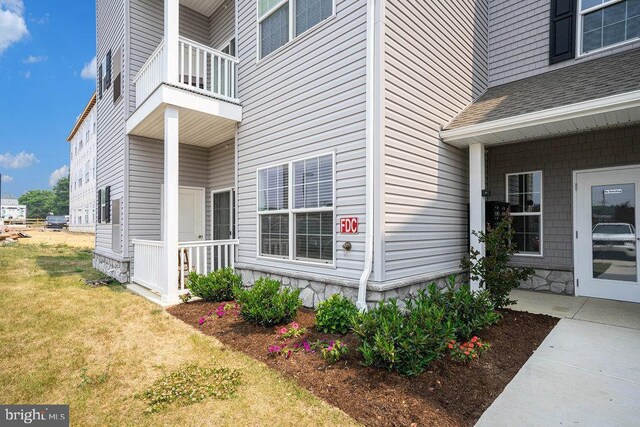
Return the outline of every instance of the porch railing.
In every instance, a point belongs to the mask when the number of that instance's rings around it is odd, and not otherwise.
[[[161,83],[163,79],[164,53],[164,39],[147,60],[133,80],[136,90],[136,106],[140,106],[153,92]]]
[[[173,73],[171,81],[177,81],[179,85],[196,92],[234,102],[238,102],[236,91],[236,83],[238,59],[234,57],[197,42],[181,36],[178,43],[178,69],[169,70]],[[163,40],[142,67],[133,80],[136,88],[136,106],[140,106],[162,82],[169,80],[164,76],[165,44]]]
[[[179,293],[187,292],[186,279],[189,273],[194,271],[200,274],[205,274],[227,267],[234,268],[234,251],[239,242],[238,240],[214,240],[210,241],[180,242],[178,246],[178,253],[175,259],[176,267],[179,271],[177,287]],[[162,268],[164,264],[163,251],[164,245],[162,241],[155,241],[134,239],[134,260],[132,281],[161,294],[166,291],[163,285]]]
[[[155,291],[162,292],[161,286],[162,280],[163,250],[163,242],[159,241],[139,240],[133,240],[134,250],[134,260],[132,281]]]
[[[187,290],[185,282],[186,276],[189,272],[195,271],[199,274],[207,274],[213,271],[228,267],[234,268],[234,247],[239,244],[238,240],[218,240],[216,241],[200,241],[179,243],[179,264],[183,273],[179,275],[179,292],[183,294]]]

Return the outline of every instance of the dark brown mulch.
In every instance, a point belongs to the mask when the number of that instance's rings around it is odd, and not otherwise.
[[[231,314],[218,319],[214,310],[219,304],[194,302],[169,308],[171,314],[207,334],[212,335],[236,350],[242,351],[293,378],[303,387],[367,425],[433,425],[472,426],[497,397],[559,320],[548,316],[505,310],[501,322],[483,331],[480,337],[491,344],[491,348],[476,361],[466,364],[445,358],[432,364],[429,370],[416,378],[408,378],[380,369],[363,367],[360,363],[357,338],[351,334],[344,337],[329,336],[315,332],[313,310],[300,309],[296,321],[310,330],[305,338],[312,342],[318,339],[339,338],[349,346],[349,353],[345,359],[329,367],[318,354],[294,353],[289,359],[268,354],[268,347],[276,342],[276,328],[266,328],[246,323],[239,317]],[[198,319],[213,310],[215,314],[200,327]]]

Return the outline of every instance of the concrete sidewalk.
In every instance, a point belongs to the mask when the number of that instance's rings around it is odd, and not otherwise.
[[[513,297],[520,300],[516,309],[548,314],[562,313],[562,319],[505,389],[478,421],[477,426],[559,426],[563,425],[614,426],[640,425],[640,411],[640,305],[604,300],[558,296],[528,292],[518,292]]]

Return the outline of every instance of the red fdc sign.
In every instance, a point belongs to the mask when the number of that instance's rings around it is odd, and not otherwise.
[[[340,234],[358,234],[358,217],[346,217],[344,218],[340,218]]]

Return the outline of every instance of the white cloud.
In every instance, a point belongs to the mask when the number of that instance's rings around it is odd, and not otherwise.
[[[86,63],[81,71],[81,77],[85,79],[91,79],[95,80],[97,77],[97,70],[96,57],[94,56],[91,60],[90,62]]]
[[[20,154],[14,155],[8,152],[4,154],[0,154],[0,166],[5,168],[16,169],[29,167],[39,162],[35,154],[22,151]]]
[[[22,61],[24,62],[22,63],[29,64],[33,64],[45,61],[47,60],[47,57],[45,56],[38,56],[30,55]]]
[[[0,0],[0,54],[4,52],[11,45],[21,40],[29,34],[23,15],[24,11],[24,5],[22,0]]]
[[[29,79],[31,76],[31,72],[32,71],[28,70],[24,73],[24,78],[27,79]]]
[[[30,15],[29,23],[30,22],[40,25],[45,24],[49,22],[50,15],[51,14],[47,13],[46,14],[40,17],[32,17],[34,16]]]
[[[8,175],[2,174],[2,178],[1,182],[4,183],[9,183],[13,181],[14,179],[13,177]]]
[[[59,180],[69,175],[69,167],[66,165],[57,169],[52,172],[49,178],[49,185],[52,187],[56,185]]]

